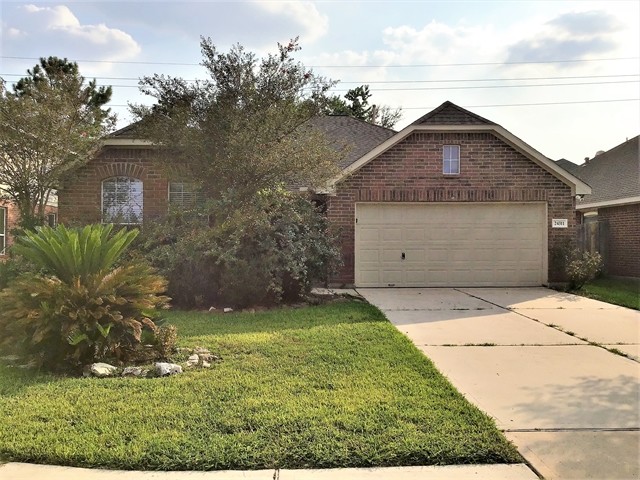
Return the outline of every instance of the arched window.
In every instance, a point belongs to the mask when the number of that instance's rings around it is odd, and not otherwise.
[[[107,179],[102,182],[102,223],[132,224],[138,224],[142,223],[143,215],[143,185],[142,181],[128,177],[119,176]]]

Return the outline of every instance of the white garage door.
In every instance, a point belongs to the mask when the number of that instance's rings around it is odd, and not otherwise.
[[[404,204],[358,203],[356,207],[355,265],[356,285],[361,287],[516,286],[536,286],[546,282],[546,207],[544,203],[526,203]]]

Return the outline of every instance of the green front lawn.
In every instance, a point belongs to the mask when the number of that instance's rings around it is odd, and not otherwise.
[[[181,347],[205,346],[223,359],[210,369],[192,370],[171,378],[141,379],[122,378],[104,379],[61,378],[0,366],[0,460],[128,469],[192,470],[419,465],[519,462],[519,454],[496,428],[493,421],[470,404],[443,378],[429,361],[372,306],[351,302],[299,309],[286,309],[254,314],[215,315],[192,312],[171,312],[170,321],[178,326]]]
[[[640,310],[640,279],[623,279],[601,278],[595,280],[584,286],[576,293],[592,298],[614,304]]]

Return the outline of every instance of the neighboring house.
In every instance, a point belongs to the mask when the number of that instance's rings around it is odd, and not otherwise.
[[[17,227],[19,219],[19,214],[14,204],[7,200],[0,199],[0,261],[6,258],[7,248],[12,244],[13,240],[11,233],[13,229]],[[46,208],[46,219],[48,224],[52,226],[57,225],[57,197],[52,196]]]
[[[324,131],[338,148],[352,145],[341,166],[342,172],[332,183],[331,188],[316,196],[325,203],[327,217],[339,228],[344,265],[331,283],[362,286],[533,286],[562,280],[549,261],[550,251],[575,238],[575,196],[591,193],[588,186],[500,126],[449,102],[445,103],[398,133],[348,117],[330,116],[312,120],[311,125]],[[79,171],[75,178],[60,191],[60,217],[62,222],[81,223],[118,220],[122,223],[135,223],[166,214],[170,201],[182,201],[191,194],[188,184],[169,181],[154,162],[152,144],[136,138],[133,126],[111,134],[97,157]]]
[[[598,152],[594,158],[585,160],[585,164],[577,165],[563,160],[556,162],[592,187],[592,193],[578,201],[576,207],[584,224],[597,223],[605,227],[597,229],[603,237],[600,241],[605,259],[606,274],[614,276],[640,277],[640,158],[639,151],[640,137],[637,136],[605,152]]]

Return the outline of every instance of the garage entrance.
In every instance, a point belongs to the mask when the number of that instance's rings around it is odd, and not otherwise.
[[[546,203],[432,203],[428,204],[388,203],[357,203],[356,208],[355,251],[355,280],[358,287],[445,287],[460,286],[535,286],[546,283],[547,256]]]

